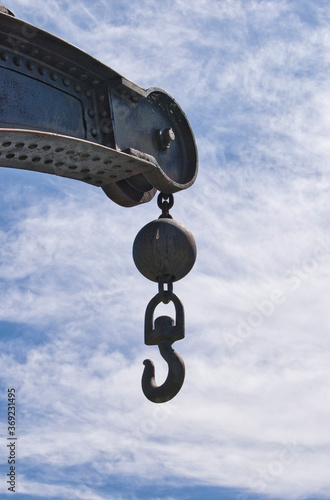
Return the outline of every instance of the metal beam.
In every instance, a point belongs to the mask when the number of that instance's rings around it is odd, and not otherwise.
[[[102,187],[106,194],[115,202],[125,206],[133,206],[150,200],[158,189],[168,194],[190,187],[196,179],[198,162],[196,145],[188,120],[174,99],[161,89],[154,88],[145,90],[77,48],[50,34],[14,17],[2,9],[0,15],[0,166],[33,170],[72,178]]]

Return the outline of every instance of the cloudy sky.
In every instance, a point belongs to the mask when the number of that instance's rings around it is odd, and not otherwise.
[[[174,345],[186,362],[186,382],[177,397],[164,405],[155,405],[144,398],[140,385],[144,358],[154,359],[158,384],[166,377],[166,365],[155,348],[143,345],[144,309],[157,290],[155,284],[142,277],[132,263],[132,244],[139,229],[160,214],[155,200],[140,207],[123,208],[110,201],[100,189],[77,181],[26,171],[0,168],[0,343],[1,495],[7,495],[7,388],[15,386],[17,395],[18,464],[17,499],[88,500],[199,500],[330,499],[330,433],[330,298],[330,4],[325,0],[122,0],[69,1],[9,0],[5,3],[19,18],[48,31],[85,51],[144,88],[161,87],[173,96],[185,111],[196,137],[200,163],[199,177],[193,187],[176,195],[172,215],[191,229],[197,241],[198,258],[193,271],[173,288],[184,303],[186,315],[186,338]]]

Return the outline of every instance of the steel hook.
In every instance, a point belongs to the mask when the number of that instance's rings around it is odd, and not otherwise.
[[[149,359],[144,360],[143,364],[145,365],[144,371],[142,377],[142,389],[147,399],[155,403],[162,403],[171,400],[180,390],[183,384],[185,376],[185,366],[182,358],[172,347],[172,342],[160,342],[158,346],[161,355],[168,364],[168,374],[166,380],[161,386],[157,386],[155,379],[155,367],[153,362]]]

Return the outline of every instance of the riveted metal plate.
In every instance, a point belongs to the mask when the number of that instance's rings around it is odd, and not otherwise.
[[[161,89],[143,89],[72,45],[19,19],[0,12],[0,129],[21,133],[25,130],[26,137],[4,139],[2,143],[10,142],[13,150],[1,153],[1,166],[5,157],[7,167],[31,169],[78,179],[96,185],[111,187],[104,192],[114,201],[125,206],[132,206],[149,200],[157,190],[172,193],[188,188],[195,181],[198,167],[197,149],[188,120],[175,100]],[[82,147],[85,155],[93,155],[98,145],[107,148],[103,158],[116,163],[117,172],[111,166],[106,181],[103,172],[104,168],[97,170],[97,166],[81,157]],[[30,140],[32,132],[39,133],[41,143],[37,142],[39,156],[31,159],[29,148],[20,155],[13,144],[17,142],[24,145]],[[52,134],[52,143],[67,150],[70,136],[73,140],[68,147],[73,153],[71,162],[58,151],[54,154],[43,150],[49,143]],[[171,130],[172,141],[165,145],[160,139],[165,130]],[[132,151],[131,155],[124,155],[125,150]],[[61,136],[61,146],[56,143]],[[83,145],[84,141],[89,142],[90,146]]]
[[[151,159],[143,159],[93,143],[70,137],[44,132],[10,129],[0,129],[0,167],[24,169],[52,174],[79,180],[97,186],[104,187],[135,175],[147,172],[159,168],[149,160]]]

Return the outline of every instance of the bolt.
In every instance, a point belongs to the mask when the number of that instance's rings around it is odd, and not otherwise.
[[[175,140],[175,134],[172,128],[165,128],[167,129],[157,131],[159,140],[159,145],[161,149],[168,149],[170,146],[171,142]]]

